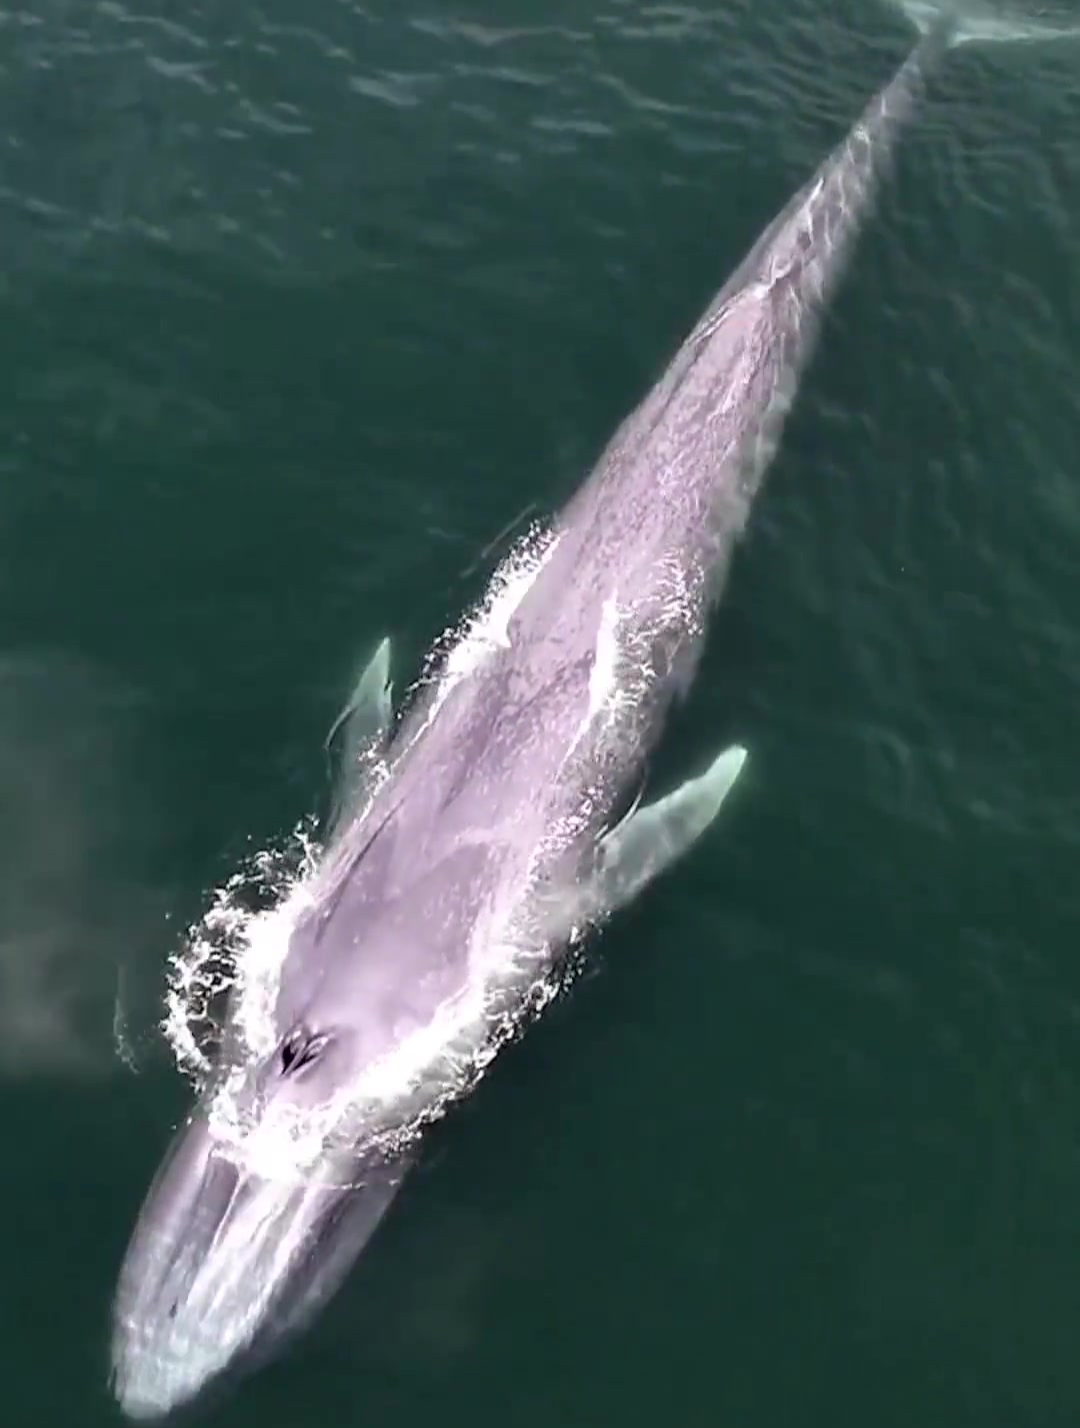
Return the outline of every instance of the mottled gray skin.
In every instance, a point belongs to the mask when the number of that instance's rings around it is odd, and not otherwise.
[[[282,1025],[333,1026],[346,1006],[349,1029],[374,1050],[396,1037],[395,1021],[422,1018],[467,975],[464,932],[496,882],[519,883],[541,837],[558,819],[578,812],[588,794],[593,810],[563,869],[571,881],[585,870],[597,838],[640,773],[672,697],[688,686],[700,651],[708,608],[718,594],[819,327],[823,306],[838,278],[898,129],[913,108],[929,57],[947,42],[941,29],[927,37],[830,159],[775,219],[705,313],[655,388],[619,429],[590,477],[556,520],[557,548],[508,624],[509,642],[454,688],[429,724],[430,696],[419,699],[397,734],[400,763],[372,807],[346,832],[326,884],[326,902],[296,935],[278,1005]],[[595,730],[567,763],[573,736],[585,717],[604,604],[612,595],[632,606],[632,628],[619,637],[647,658],[655,676],[609,727]]]
[[[947,42],[941,29],[926,38],[839,148],[769,227],[708,309],[653,390],[619,429],[591,476],[556,520],[554,550],[508,622],[505,641],[446,692],[436,679],[421,689],[392,741],[390,775],[364,810],[343,822],[324,862],[311,915],[292,933],[275,1010],[282,1046],[249,1077],[252,1104],[318,1105],[434,1012],[469,977],[471,936],[484,910],[519,902],[542,931],[553,963],[571,930],[549,914],[588,877],[599,839],[636,789],[672,698],[688,686],[698,658],[709,608],[717,596],[833,289],[900,127],[910,114],[928,62]],[[408,1162],[385,1165],[364,1146],[329,1153],[313,1183],[282,1187],[257,1176],[236,1152],[215,1148],[202,1107],[192,1114],[144,1206],[117,1288],[113,1358],[117,1395],[132,1416],[157,1416],[196,1394],[208,1380],[305,1322],[336,1286],[393,1195]],[[607,601],[618,601],[620,678],[636,671],[624,698],[589,716]],[[572,819],[574,834],[538,859],[547,834]]]

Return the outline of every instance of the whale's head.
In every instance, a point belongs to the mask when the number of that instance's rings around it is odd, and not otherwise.
[[[256,1365],[307,1323],[333,1292],[381,1219],[415,1154],[415,1118],[432,1097],[429,1061],[441,1067],[439,1010],[465,983],[475,883],[487,865],[484,845],[451,851],[439,863],[440,873],[406,896],[389,897],[386,886],[405,875],[393,861],[398,844],[388,836],[354,849],[311,894],[309,910],[291,927],[285,957],[265,984],[257,966],[238,981],[224,1026],[220,1067],[170,1148],[141,1209],[119,1276],[114,1307],[112,1370],[115,1394],[130,1417],[162,1417],[232,1371]]]
[[[178,1132],[143,1205],[122,1266],[113,1308],[112,1385],[122,1408],[133,1419],[160,1418],[200,1395],[207,1386],[266,1359],[308,1323],[340,1284],[394,1196],[407,1167],[409,1155],[392,1159],[336,1141],[300,1137],[320,1120],[350,1072],[357,1054],[346,1028],[297,1023],[263,1063],[223,1087],[238,1117],[222,1116],[223,1086],[205,1097]]]

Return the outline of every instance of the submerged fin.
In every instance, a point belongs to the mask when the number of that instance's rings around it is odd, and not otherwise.
[[[384,637],[361,674],[349,699],[336,718],[326,737],[325,747],[329,749],[337,734],[343,733],[345,755],[368,743],[372,737],[382,737],[388,729],[391,715],[390,646],[389,637]]]
[[[389,733],[392,716],[392,684],[390,676],[390,639],[384,636],[361,674],[347,702],[336,718],[325,740],[325,747],[328,751],[336,740],[340,740],[339,772],[328,830],[331,837],[344,811],[351,805],[362,783],[365,769],[383,750]]]
[[[600,911],[609,912],[629,902],[647,883],[686,853],[712,823],[744,764],[748,753],[742,746],[735,745],[723,751],[699,777],[689,779],[663,798],[635,809],[601,840],[596,872],[593,877],[592,897]]]
[[[650,882],[690,850],[712,823],[747,759],[747,750],[737,744],[723,751],[700,776],[688,780],[662,798],[643,806],[633,805],[627,815],[599,841],[595,869],[568,897],[549,896],[549,915],[544,931],[554,941],[572,936],[576,930],[626,905]]]

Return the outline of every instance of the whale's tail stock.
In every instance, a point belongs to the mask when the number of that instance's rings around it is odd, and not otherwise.
[[[1057,40],[1080,40],[1080,22],[1067,23],[1063,12],[1056,16],[1047,13],[1047,5],[1036,0],[889,0],[895,9],[901,10],[922,34],[949,27],[949,44],[1011,42],[1047,42]]]

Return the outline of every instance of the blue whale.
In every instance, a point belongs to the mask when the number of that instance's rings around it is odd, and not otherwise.
[[[672,704],[691,685],[709,620],[833,294],[901,130],[914,111],[928,71],[954,37],[949,21],[934,19],[909,57],[835,150],[762,233],[561,513],[512,552],[474,616],[441,650],[403,711],[391,709],[388,643],[381,644],[348,704],[342,728],[350,773],[317,870],[304,890],[256,1037],[233,1007],[221,1067],[177,1134],[143,1205],[120,1273],[113,1311],[112,1387],[132,1418],[160,1418],[232,1372],[264,1359],[310,1322],[353,1264],[414,1161],[427,1124],[472,1087],[503,1038],[542,997],[567,949],[686,852],[710,826],[747,757],[741,746],[721,751],[704,771],[652,803],[638,797],[645,767]]]

